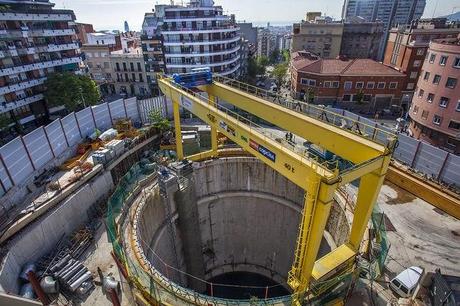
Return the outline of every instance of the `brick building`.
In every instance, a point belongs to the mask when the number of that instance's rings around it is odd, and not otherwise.
[[[402,105],[410,105],[416,85],[419,78],[425,56],[431,40],[441,38],[457,37],[460,32],[460,25],[454,23],[448,24],[446,18],[435,18],[431,19],[423,19],[414,21],[412,24],[401,26],[391,29],[387,43],[384,59],[384,64],[395,68],[408,76],[406,82],[403,87]]]
[[[435,40],[431,42],[422,69],[422,75],[419,79],[416,91],[409,114],[411,119],[410,132],[413,137],[430,143],[457,154],[460,154],[460,43],[460,35],[459,38],[454,38]]]
[[[291,91],[293,96],[304,100],[306,95],[311,102],[318,104],[332,105],[347,109],[370,113],[386,109],[391,109],[399,115],[401,99],[401,87],[405,80],[405,75],[390,67],[369,59],[348,59],[343,57],[336,59],[324,59],[305,51],[293,53],[290,67],[291,73]]]

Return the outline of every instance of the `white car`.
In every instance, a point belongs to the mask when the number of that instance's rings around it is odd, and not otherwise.
[[[270,87],[270,91],[275,92],[279,91],[278,90],[278,88],[276,84],[272,84]]]
[[[400,296],[404,298],[408,298],[412,296],[419,283],[424,272],[423,268],[413,266],[398,274],[397,276],[390,281],[390,288]]]

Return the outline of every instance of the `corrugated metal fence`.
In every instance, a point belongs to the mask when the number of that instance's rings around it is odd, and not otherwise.
[[[94,132],[95,128],[103,131],[111,127],[115,119],[127,117],[138,123],[149,123],[148,115],[153,109],[161,110],[164,116],[172,117],[172,104],[164,97],[158,97],[138,101],[134,98],[122,99],[109,103],[105,103],[90,107],[56,120],[45,127],[41,127],[26,135],[15,139],[0,148],[0,197],[15,185],[20,185],[36,171],[63,153],[66,149],[75,145]],[[460,181],[460,157],[430,145],[401,134],[399,134],[399,144],[393,155],[396,160],[405,164],[411,168],[430,177],[448,184],[453,184],[459,187]],[[371,120],[341,109],[329,109],[336,113],[382,129],[390,131],[389,129]]]

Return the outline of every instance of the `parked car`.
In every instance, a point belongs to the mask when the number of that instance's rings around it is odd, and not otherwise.
[[[265,82],[261,80],[260,80],[256,82],[256,86],[261,88],[265,88]]]
[[[270,87],[270,91],[275,92],[279,91],[278,90],[278,89],[277,85],[273,83]]]
[[[412,296],[417,286],[420,281],[424,271],[421,267],[412,266],[407,269],[403,271],[390,281],[390,288],[400,296],[404,298],[408,298]]]

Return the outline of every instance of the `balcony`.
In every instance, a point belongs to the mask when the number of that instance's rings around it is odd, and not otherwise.
[[[177,57],[194,57],[207,56],[211,56],[229,54],[236,52],[240,50],[240,46],[238,46],[231,49],[217,51],[211,52],[193,52],[189,53],[175,52],[165,52],[165,56],[166,58]]]
[[[220,20],[218,21],[225,20],[230,20],[231,18],[230,16],[224,15],[204,16],[168,16],[163,19],[166,22],[177,22],[193,20],[194,21],[207,21]]]
[[[9,21],[72,21],[73,19],[71,14],[39,14],[17,13],[0,13],[0,20]]]
[[[0,69],[0,76],[2,76],[24,72],[41,69],[64,65],[81,62],[81,58],[77,56],[75,57],[66,58],[55,60],[39,62],[31,64],[23,65],[12,67]]]
[[[0,38],[3,39],[12,38],[10,39],[21,38],[27,38],[29,35],[29,30],[28,30],[24,28],[24,30],[18,29],[13,30],[5,29],[1,30],[0,33]]]
[[[165,40],[164,42],[164,46],[173,46],[194,45],[208,45],[219,44],[230,43],[240,41],[240,35],[239,37],[238,35],[230,38],[213,39],[193,40],[183,40],[175,39]]]
[[[38,52],[57,52],[61,51],[77,49],[79,48],[79,44],[75,42],[74,43],[62,44],[50,44],[37,47]]]
[[[198,27],[184,28],[180,28],[162,29],[162,33],[170,35],[173,34],[177,34],[196,33],[196,34],[203,33],[220,33],[235,32],[240,30],[240,28],[236,26],[232,25],[228,26],[216,27],[209,26],[211,27]]]
[[[11,102],[6,102],[0,103],[0,113],[4,113],[15,109],[24,106],[41,100],[44,98],[43,94],[38,94],[33,96]]]
[[[226,65],[230,65],[230,64],[234,63],[240,59],[240,55],[238,55],[230,59],[222,61],[208,61],[192,63],[168,63],[166,64],[168,69],[173,68],[197,68],[214,67]]]
[[[72,29],[37,29],[39,30],[34,30],[30,31],[30,36],[35,37],[46,37],[59,36],[63,36],[74,35],[76,30]]]
[[[20,90],[22,90],[35,86],[40,85],[44,83],[46,79],[46,77],[42,77],[44,78],[37,79],[21,82],[15,84],[2,87],[0,87],[0,94],[6,94]]]
[[[232,68],[228,70],[218,73],[216,73],[222,76],[226,76],[231,74],[235,72],[239,69],[240,69],[240,65],[239,63]]]

